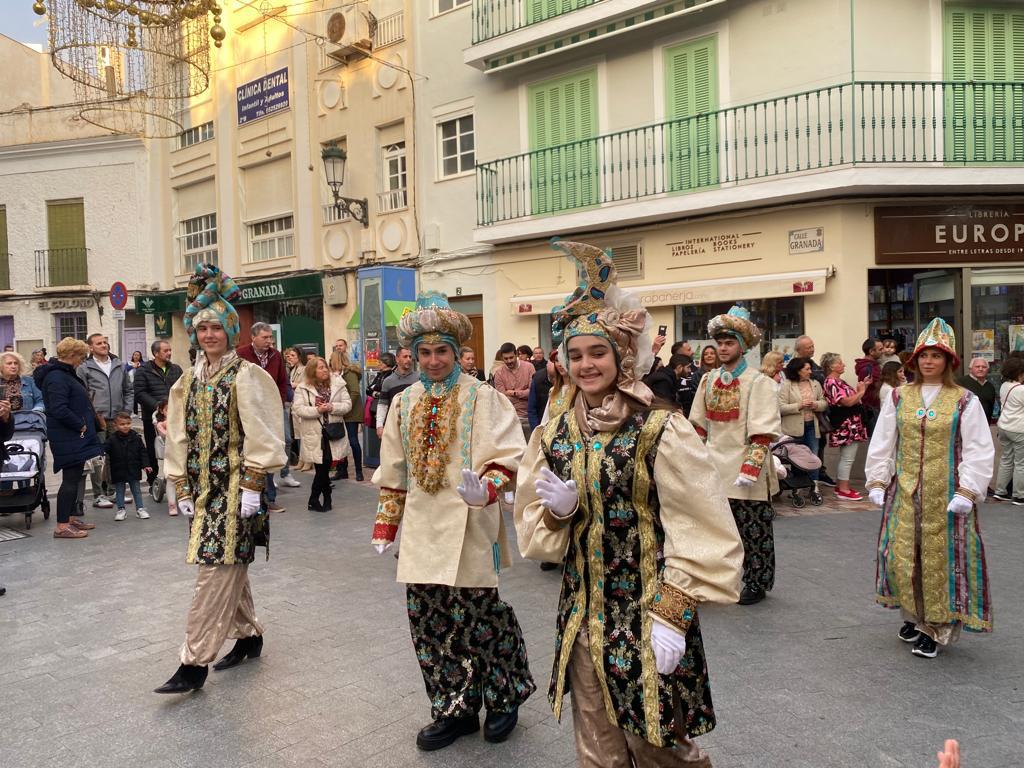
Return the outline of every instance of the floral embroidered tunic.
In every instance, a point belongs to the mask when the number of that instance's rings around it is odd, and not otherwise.
[[[693,736],[712,730],[715,723],[696,607],[703,600],[732,604],[737,600],[743,549],[732,513],[707,450],[682,414],[660,410],[632,414],[616,432],[583,436],[572,408],[533,433],[518,481],[515,517],[520,550],[526,558],[565,563],[558,608],[554,666],[548,697],[560,718],[563,697],[569,690],[567,668],[578,632],[586,630],[608,720],[660,747],[675,744],[675,703],[680,701],[685,721],[682,730]],[[581,493],[578,511],[568,521],[554,517],[535,493],[534,483],[545,466],[564,480],[573,479]],[[687,636],[687,652],[672,675],[658,675],[650,640],[652,621],[663,621]]]
[[[178,499],[191,498],[195,506],[195,515],[190,522],[187,562],[191,564],[247,564],[252,562],[257,541],[262,545],[269,540],[269,527],[265,513],[245,520],[239,516],[242,488],[262,492],[267,474],[284,466],[285,457],[279,392],[273,379],[258,366],[234,357],[204,382],[195,375],[195,369],[189,370],[170,389],[168,404],[168,430],[165,454],[165,465],[168,481],[174,483]]]
[[[459,373],[442,395],[432,396],[419,381],[402,392],[388,412],[381,444],[381,462],[372,479],[381,488],[372,542],[394,541],[399,525],[402,529],[401,556],[398,562],[398,582],[484,588],[497,587],[499,569],[511,567],[503,519],[495,500],[516,475],[525,448],[520,421],[505,395],[472,377]],[[463,468],[473,469],[490,484],[490,501],[484,508],[470,508],[457,491]]]
[[[985,499],[994,461],[994,448],[986,416],[977,397],[960,387],[904,385],[893,392],[883,404],[869,448],[865,470],[868,487],[887,490],[879,536],[876,578],[876,600],[889,607],[903,607],[926,622],[939,625],[961,622],[968,631],[992,631],[991,603],[984,551],[975,505],[969,512],[954,514],[946,510],[954,494],[973,500]],[[918,605],[914,586],[919,586],[923,605]]]

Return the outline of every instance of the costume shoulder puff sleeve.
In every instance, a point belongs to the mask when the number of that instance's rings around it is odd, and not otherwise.
[[[514,510],[514,521],[519,549],[524,558],[551,562],[561,562],[568,545],[573,515],[562,518],[556,516],[544,506],[535,489],[535,483],[540,477],[541,469],[550,467],[543,449],[543,436],[548,428],[538,428],[532,433],[518,476]],[[562,478],[567,481],[572,478]]]
[[[472,445],[471,466],[486,482],[488,487],[489,504],[496,502],[499,491],[510,490],[521,464],[526,446],[520,421],[513,406],[507,398],[488,385],[477,385],[477,394],[472,426]]]
[[[286,460],[284,445],[283,414],[280,393],[274,379],[259,366],[244,361],[238,372],[235,386],[239,416],[245,437],[243,452],[243,477],[240,484],[243,488],[255,491],[263,491],[267,475],[282,468]]]
[[[706,398],[706,389],[708,385],[708,373],[704,373],[698,385],[691,407],[689,416],[689,420],[696,430],[698,435],[703,439],[707,437]]]
[[[961,460],[958,466],[959,483],[956,493],[973,501],[984,501],[992,474],[995,450],[988,421],[979,398],[973,395],[965,407],[961,416]]]
[[[174,486],[177,499],[192,499],[191,490],[188,486],[186,467],[187,437],[185,428],[186,382],[191,380],[191,372],[187,372],[172,385],[168,395],[167,420],[167,431],[165,442],[164,470],[168,481]]]
[[[866,487],[869,491],[875,489],[886,489],[895,473],[895,459],[897,440],[897,425],[896,402],[899,390],[895,390],[881,403],[881,409],[868,448],[865,466]]]
[[[728,499],[722,493],[723,486],[709,452],[692,427],[680,413],[670,417],[663,432],[654,466],[654,483],[657,489],[660,521],[664,532],[664,550],[665,566],[661,582],[649,608],[656,619],[668,624],[685,634],[698,602],[734,603],[738,600],[744,550]]]
[[[418,387],[414,385],[395,397],[384,421],[380,452],[380,463],[371,480],[379,489],[378,504],[372,534],[371,543],[379,545],[394,542],[404,513],[408,484],[408,470],[401,430],[402,402]]]

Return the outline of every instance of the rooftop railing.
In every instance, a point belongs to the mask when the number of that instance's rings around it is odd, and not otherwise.
[[[787,175],[859,165],[997,165],[1024,164],[1024,82],[890,82],[864,81],[831,86],[603,135],[477,164],[478,225],[484,226],[525,217],[557,213],[609,203],[675,193],[683,193]]]

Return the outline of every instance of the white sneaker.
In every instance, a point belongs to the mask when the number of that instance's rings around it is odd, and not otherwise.
[[[112,508],[114,505],[112,501],[104,496],[98,496],[94,501],[93,507],[105,509]]]
[[[125,520],[127,513],[125,508],[119,508],[116,514],[114,519],[119,522]]]
[[[149,519],[150,515],[143,508],[139,508],[136,510],[136,514],[139,519]]]
[[[281,478],[277,482],[277,484],[282,486],[294,488],[301,487],[301,484],[290,475]]]

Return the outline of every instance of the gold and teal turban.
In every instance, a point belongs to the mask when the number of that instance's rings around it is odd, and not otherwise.
[[[234,280],[214,265],[198,264],[189,282],[187,292],[188,303],[185,310],[184,325],[193,347],[199,348],[195,327],[202,322],[215,322],[221,325],[227,334],[229,346],[233,348],[236,344],[240,329],[238,314],[231,302],[237,299],[242,293]]]
[[[761,339],[761,332],[751,320],[749,311],[742,306],[734,305],[727,313],[715,316],[708,323],[708,336],[713,339],[723,335],[730,335],[738,340],[744,353],[759,344]]]
[[[446,295],[435,291],[429,291],[419,295],[414,308],[403,315],[398,324],[398,334],[401,345],[410,348],[415,356],[417,348],[421,343],[436,344],[444,343],[452,347],[457,358],[460,349],[472,336],[472,324],[467,316],[451,308]]]

